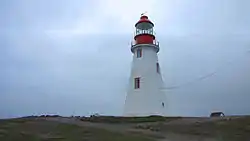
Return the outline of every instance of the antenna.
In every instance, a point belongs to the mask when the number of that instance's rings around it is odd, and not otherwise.
[[[144,15],[148,12],[146,10],[145,12],[140,15],[142,16],[146,16]]]

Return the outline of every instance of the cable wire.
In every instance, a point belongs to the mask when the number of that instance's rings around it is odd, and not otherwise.
[[[192,81],[182,84],[173,86],[167,87],[162,88],[162,90],[168,90],[179,89],[183,87],[187,86],[200,81],[207,79],[216,75],[220,70],[221,69],[226,67],[224,66],[227,66],[233,63],[232,62],[231,60],[230,62],[228,62],[218,68],[217,70],[213,72],[200,77]],[[250,54],[250,50],[249,50],[245,52],[245,55],[249,55]]]

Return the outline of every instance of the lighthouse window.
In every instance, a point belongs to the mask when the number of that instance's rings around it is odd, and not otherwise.
[[[134,87],[135,89],[139,89],[140,87],[140,77],[136,77],[138,78],[134,78]]]
[[[136,29],[136,34],[137,36],[140,32],[140,30],[138,29]]]
[[[156,65],[156,69],[157,73],[160,73],[159,63],[157,61]]]
[[[149,34],[153,34],[153,28],[152,28],[150,29],[149,30]]]
[[[138,58],[142,57],[142,49],[137,49],[137,53],[136,51],[137,55],[136,53],[137,57]]]

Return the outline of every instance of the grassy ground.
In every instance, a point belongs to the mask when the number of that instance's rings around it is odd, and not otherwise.
[[[247,117],[242,117],[220,118],[212,118],[214,119],[205,118],[201,119],[197,118],[183,119],[176,122],[161,122],[154,124],[150,124],[144,125],[146,124],[137,125],[136,128],[155,130],[159,132],[167,133],[171,132],[172,133],[176,133],[184,135],[191,135],[204,137],[210,137],[217,138],[218,141],[250,141],[250,116],[245,116]]]
[[[152,141],[152,139],[164,141],[178,141],[182,140],[191,141],[250,141],[250,116],[218,118],[191,118],[169,117],[160,117],[156,116],[146,117],[132,117],[128,118],[120,117],[107,117],[78,118],[48,117],[34,117],[14,119],[4,120],[0,120],[0,141],[13,141],[17,140],[34,141],[79,141],[85,140],[88,141]]]
[[[0,120],[0,141],[18,141],[16,140],[34,141],[85,141],[83,140],[90,141],[151,141],[151,139],[146,138],[135,135],[124,134],[120,133],[116,133],[102,129],[90,128],[86,128],[75,125],[59,123],[60,122],[54,122],[41,120],[29,119],[12,119],[10,120]]]
[[[149,122],[170,121],[182,118],[180,117],[168,117],[156,116],[140,117],[122,117],[106,116],[100,116],[98,117],[91,117],[81,118],[82,121],[86,121],[98,123],[142,123]]]

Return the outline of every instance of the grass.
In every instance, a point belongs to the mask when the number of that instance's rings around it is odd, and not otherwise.
[[[240,118],[228,121],[224,120],[222,120],[218,122],[214,123],[215,130],[217,135],[218,135],[225,140],[229,140],[227,141],[234,140],[242,140],[240,141],[250,140],[250,117],[245,117],[247,118]]]
[[[35,141],[81,141],[85,140],[92,141],[152,141],[151,139],[143,137],[137,135],[133,135],[118,133],[116,133],[102,129],[88,128],[81,127],[76,125],[64,124],[55,122],[38,120],[34,119],[12,119],[10,120],[0,120],[0,140],[3,141],[14,141],[16,140]]]
[[[163,122],[174,120],[182,118],[180,117],[168,117],[156,116],[140,117],[122,117],[106,116],[94,116],[92,117],[85,117],[80,119],[83,121],[97,122],[102,123],[141,123],[150,122],[154,122],[165,121]]]
[[[177,121],[173,121],[181,118],[177,117],[162,117],[158,116],[142,117],[122,117],[102,116],[100,117],[81,118],[81,120],[86,121],[96,122],[103,123],[112,123],[112,125],[126,123],[132,123],[131,129],[135,129],[141,132],[150,130],[160,135],[165,135],[165,133],[176,133],[182,135],[193,135],[204,138],[207,137],[217,138],[220,141],[250,141],[250,117],[248,116],[236,118],[231,118],[229,121],[228,118],[222,118],[218,120],[212,120],[204,118],[191,119],[189,118],[183,118],[183,120]],[[151,141],[153,140],[145,137],[148,135],[138,134],[133,134],[128,132],[118,133],[102,129],[90,128],[86,128],[71,124],[65,124],[57,122],[47,121],[37,117],[32,117],[28,118],[24,118],[4,120],[0,120],[0,141],[13,141],[17,140],[34,141],[80,141],[84,140],[93,141]],[[119,129],[119,126],[115,127]],[[145,134],[149,134],[146,131]]]
[[[189,135],[194,135],[208,137],[216,137],[221,140],[224,141],[224,140],[229,141],[249,141],[250,139],[250,117],[241,117],[239,118],[233,118],[229,120],[223,118],[219,120],[214,120],[202,122],[197,122],[189,124],[156,124],[148,125],[152,127],[146,127],[149,128],[157,128],[161,131],[166,132],[170,132]]]

